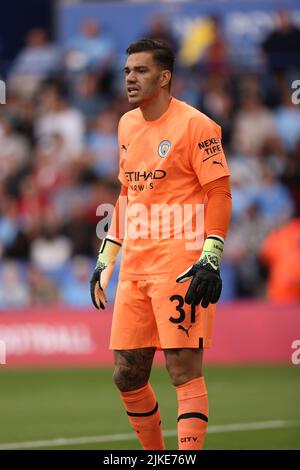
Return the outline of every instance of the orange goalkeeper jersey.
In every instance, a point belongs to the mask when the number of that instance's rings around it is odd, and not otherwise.
[[[120,162],[119,179],[128,189],[128,202],[126,216],[127,229],[124,241],[120,277],[124,279],[138,280],[167,273],[178,274],[197,260],[200,255],[202,246],[193,242],[195,232],[204,241],[205,227],[199,223],[205,198],[205,194],[202,188],[205,184],[230,174],[221,143],[221,129],[217,124],[201,112],[181,101],[172,97],[168,109],[159,119],[152,121],[145,121],[139,108],[130,111],[121,117],[118,134],[120,150]]]

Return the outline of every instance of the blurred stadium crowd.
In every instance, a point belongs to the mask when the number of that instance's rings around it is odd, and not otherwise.
[[[37,29],[29,31],[23,48],[11,65],[5,78],[7,86],[7,104],[0,107],[0,309],[38,305],[52,305],[59,302],[72,306],[89,306],[89,279],[99,246],[95,232],[98,221],[96,210],[100,203],[115,203],[119,189],[117,178],[118,168],[117,124],[121,115],[129,109],[123,88],[122,61],[125,53],[116,49],[113,40],[98,21],[92,20],[82,22],[81,29],[64,48],[48,40],[46,31]],[[277,11],[276,27],[262,42],[259,54],[260,68],[241,67],[232,60],[233,55],[218,17],[207,18],[211,38],[196,56],[190,57],[188,45],[179,43],[173,36],[163,18],[155,17],[143,36],[166,40],[177,53],[178,57],[172,92],[173,96],[188,102],[213,118],[223,128],[223,143],[232,173],[233,215],[224,253],[223,274],[224,283],[223,300],[241,297],[268,297],[274,299],[300,299],[300,133],[300,105],[293,104],[291,82],[300,78],[300,32],[286,13]],[[111,287],[112,295],[118,278],[115,273]]]

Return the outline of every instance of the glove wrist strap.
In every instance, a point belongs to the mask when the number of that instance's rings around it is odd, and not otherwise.
[[[221,261],[222,251],[223,253],[224,244],[222,240],[218,237],[211,235],[205,241],[200,259],[202,264],[208,264],[216,270],[218,269]]]
[[[100,245],[99,253],[97,261],[97,266],[106,267],[109,263],[114,262],[117,256],[122,245],[117,241],[111,238],[106,237],[102,242],[101,247]]]

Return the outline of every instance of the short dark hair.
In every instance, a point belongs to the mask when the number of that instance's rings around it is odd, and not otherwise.
[[[169,70],[173,74],[174,63],[175,59],[174,54],[171,48],[167,44],[160,41],[146,38],[144,38],[130,44],[126,50],[127,55],[129,55],[140,52],[152,52],[153,59],[162,70]]]

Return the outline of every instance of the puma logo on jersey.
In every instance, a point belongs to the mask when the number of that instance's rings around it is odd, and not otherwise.
[[[189,330],[192,326],[191,324],[188,328],[188,329],[187,329],[181,325],[178,325],[178,329],[185,331],[185,332],[189,338]]]
[[[218,162],[220,161],[215,161],[214,159],[213,164],[218,164],[222,166],[223,168],[223,164],[222,161]]]

